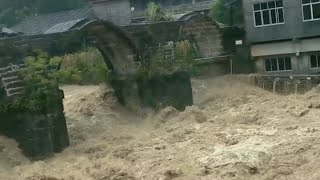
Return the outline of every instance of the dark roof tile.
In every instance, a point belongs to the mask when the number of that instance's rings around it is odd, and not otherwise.
[[[91,18],[95,16],[91,8],[87,7],[86,8],[78,9],[74,10],[64,11],[53,13],[43,15],[35,16],[30,17],[16,25],[10,28],[11,29],[16,32],[21,32],[26,35],[37,35],[46,33],[50,29],[54,31],[55,33],[58,30],[53,28],[58,26],[60,26],[61,31],[62,30],[64,30],[68,27],[61,27],[65,22],[66,25],[70,25],[70,23],[82,20],[87,18]]]

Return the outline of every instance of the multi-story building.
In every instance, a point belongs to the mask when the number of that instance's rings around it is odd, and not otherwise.
[[[255,62],[256,72],[262,74],[313,74],[320,73],[320,0],[243,0],[243,6],[247,39],[251,47],[251,55]]]

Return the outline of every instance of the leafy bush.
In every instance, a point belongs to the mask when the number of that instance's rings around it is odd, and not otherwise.
[[[196,70],[195,67],[194,60],[196,56],[196,51],[192,44],[189,41],[185,40],[186,41],[182,41],[176,42],[175,47],[175,58],[177,59],[179,66],[180,64],[180,69],[185,70],[183,71],[193,72]]]
[[[196,68],[194,63],[194,59],[196,54],[195,48],[193,46],[189,41],[182,41],[178,42],[159,47],[148,62],[148,63],[143,64],[141,68],[141,73],[142,75],[146,75],[150,77],[156,75],[171,74],[178,71],[186,71],[192,74],[196,72]]]
[[[210,16],[217,21],[221,23],[225,23],[226,18],[226,14],[227,10],[225,6],[224,5],[224,0],[218,0],[214,2],[212,7],[210,11]]]
[[[108,69],[100,52],[96,49],[90,49],[86,51],[73,54],[66,55],[60,58],[62,63],[59,71],[55,73],[55,77],[57,78],[60,83],[69,84],[99,84],[107,81],[108,75]]]
[[[25,67],[19,74],[23,80],[24,89],[24,93],[12,99],[7,98],[1,101],[0,102],[0,116],[4,114],[20,112],[44,112],[48,110],[47,108],[54,109],[54,106],[58,106],[61,96],[60,92],[58,89],[59,83],[72,83],[82,84],[86,83],[91,84],[105,82],[108,74],[108,70],[100,53],[94,49],[87,50],[89,51],[59,57],[49,58],[48,54],[41,52],[35,52],[35,56],[30,56],[25,59]],[[61,68],[58,72],[57,70],[60,65]]]
[[[230,6],[225,6],[226,2],[227,3],[229,2],[225,0],[215,0],[211,9],[209,15],[215,20],[220,23],[232,25],[243,26],[244,23],[243,10],[241,1],[236,1],[229,5]],[[232,13],[232,17],[231,15]]]
[[[60,62],[56,61],[56,59],[51,59],[55,61],[50,60],[46,53],[41,52],[37,52],[35,56],[25,58],[25,67],[21,72],[20,70],[18,74],[23,81],[24,90],[22,94],[12,99],[6,99],[0,103],[0,114],[6,113],[27,112],[41,112],[45,111],[47,107],[46,105],[51,104],[51,108],[55,103],[53,102],[59,100],[58,82],[50,71],[50,68],[57,68]]]
[[[147,21],[152,23],[155,22],[164,21],[168,21],[172,20],[172,18],[171,16],[167,14],[162,11],[160,6],[154,2],[150,2],[147,6],[146,12],[147,14]]]
[[[35,56],[30,56],[25,59],[25,65],[26,67],[21,73],[23,79],[28,90],[28,88],[29,88],[33,89],[35,85],[41,84],[42,85],[46,87],[58,87],[58,83],[57,79],[55,79],[53,74],[51,73],[51,69],[57,70],[59,65],[62,62],[55,58],[50,59],[46,53],[42,52],[37,52]]]

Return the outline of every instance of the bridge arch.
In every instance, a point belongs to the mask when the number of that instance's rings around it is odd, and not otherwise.
[[[124,31],[119,27],[110,22],[97,19],[86,22],[81,26],[76,29],[90,39],[101,53],[109,69],[113,71],[116,74],[122,76],[127,76],[134,75],[137,70],[137,62],[139,59],[138,53],[138,49],[132,39],[130,39]]]
[[[116,74],[122,76],[130,76],[136,73],[137,69],[137,61],[139,60],[138,49],[133,40],[129,38],[125,32],[119,27],[110,22],[98,19],[84,19],[73,24],[73,22],[61,23],[56,25],[43,34],[37,35],[25,35],[17,34],[17,36],[4,38],[0,38],[0,66],[4,67],[10,64],[21,64],[26,56],[30,56],[34,50],[40,50],[46,52],[51,56],[55,56],[77,51],[78,45],[75,49],[71,46],[76,46],[74,40],[75,38],[78,44],[82,42],[83,39],[89,40],[91,44],[97,48],[101,53],[109,69],[113,71]],[[71,50],[67,50],[69,45]],[[11,52],[7,51],[11,48]]]

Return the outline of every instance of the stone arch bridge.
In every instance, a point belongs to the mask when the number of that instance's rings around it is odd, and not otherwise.
[[[11,63],[16,64],[22,63],[23,58],[32,54],[32,51],[39,50],[46,52],[51,56],[63,54],[78,50],[86,41],[90,41],[91,45],[97,47],[103,56],[109,69],[120,75],[131,75],[135,73],[136,69],[136,62],[138,59],[138,48],[134,42],[117,26],[109,22],[97,19],[85,19],[76,23],[71,27],[66,27],[66,24],[57,25],[51,28],[46,32],[44,34],[28,36],[16,34],[11,37],[0,38],[0,64],[2,67]],[[70,28],[67,30],[62,28]]]
[[[120,103],[131,106],[143,105],[156,107],[160,104],[173,106],[179,110],[184,110],[186,106],[193,104],[191,83],[188,73],[182,72],[152,77],[145,77],[139,76],[139,69],[146,57],[145,53],[150,54],[149,47],[156,47],[160,44],[165,44],[171,41],[188,40],[192,42],[197,49],[197,63],[206,67],[212,64],[208,70],[212,72],[220,71],[221,75],[229,72],[228,51],[223,40],[223,32],[217,24],[200,11],[177,16],[174,21],[153,23],[141,23],[120,27],[108,22],[98,19],[85,19],[57,24],[40,34],[30,36],[12,32],[0,33],[0,106],[4,103],[10,104],[17,96],[21,96],[21,81],[17,75],[19,68],[23,68],[23,59],[28,56],[33,55],[37,49],[46,52],[51,56],[61,55],[79,50],[85,45],[91,45],[97,47],[103,56],[108,67],[112,72],[110,83],[114,89]],[[58,90],[52,97],[43,97],[45,104],[42,111],[34,113],[23,110],[10,110],[10,105],[8,111],[2,113],[0,107],[0,133],[4,134],[17,140],[21,148],[26,155],[33,158],[41,158],[59,151],[68,146],[69,142],[62,100],[64,93]]]
[[[33,158],[42,158],[53,153],[58,152],[69,145],[68,136],[62,101],[64,93],[58,90],[50,97],[43,96],[44,104],[40,111],[34,112],[29,112],[22,109],[17,109],[12,104],[17,96],[28,96],[28,94],[23,94],[23,83],[18,74],[19,70],[24,67],[23,63],[23,59],[38,50],[45,51],[51,56],[67,53],[75,51],[84,44],[91,44],[98,48],[103,56],[108,68],[112,71],[114,79],[111,79],[111,84],[120,102],[127,105],[133,102],[133,105],[141,104],[155,106],[159,103],[173,106],[181,110],[193,103],[190,78],[187,73],[181,72],[163,76],[146,78],[137,76],[143,50],[141,47],[143,41],[131,38],[124,30],[110,23],[97,19],[86,19],[72,24],[58,24],[41,35],[26,36],[22,34],[8,33],[2,33],[0,39],[0,102],[1,108],[5,106],[8,110],[0,112],[0,133],[16,139],[20,147],[27,156]],[[143,101],[146,95],[154,101],[150,105],[150,99]]]

